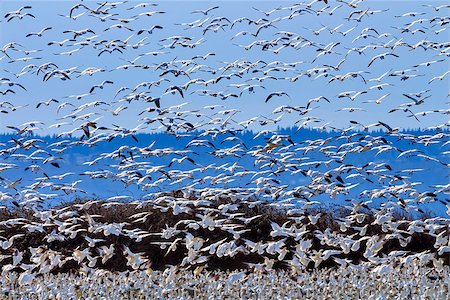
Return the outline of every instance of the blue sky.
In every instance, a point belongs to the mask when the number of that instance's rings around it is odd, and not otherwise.
[[[204,38],[203,43],[192,49],[179,47],[164,55],[143,57],[137,61],[142,64],[155,65],[164,61],[186,59],[212,52],[216,54],[203,63],[213,67],[220,67],[237,59],[292,62],[303,61],[295,71],[272,73],[277,77],[291,77],[306,70],[328,64],[334,65],[344,58],[348,48],[366,45],[371,40],[378,43],[385,42],[394,37],[410,44],[426,39],[438,42],[449,41],[449,30],[430,36],[433,28],[426,22],[412,28],[427,27],[427,33],[404,34],[392,27],[399,27],[419,18],[429,19],[437,15],[445,16],[446,10],[436,12],[431,8],[423,8],[423,4],[441,4],[445,1],[365,1],[357,8],[374,10],[388,8],[389,12],[371,15],[362,22],[348,22],[343,19],[352,11],[344,5],[331,16],[326,13],[320,15],[308,14],[276,23],[277,28],[264,28],[257,39],[273,39],[277,31],[290,31],[298,33],[306,38],[325,45],[331,42],[341,42],[334,50],[340,54],[326,55],[311,63],[317,53],[312,47],[305,47],[300,50],[285,48],[276,54],[254,47],[247,51],[237,45],[248,45],[255,39],[248,35],[229,40],[237,33],[244,30],[255,32],[258,26],[241,23],[224,31],[202,33],[202,29],[187,29],[183,26],[174,24],[191,22],[206,17],[200,14],[190,14],[194,10],[219,5],[220,8],[210,13],[212,17],[226,16],[231,21],[244,16],[254,19],[266,17],[263,13],[256,11],[253,7],[266,11],[296,2],[216,1],[166,1],[155,7],[127,10],[118,7],[114,12],[125,18],[150,10],[160,10],[168,13],[138,19],[127,25],[136,30],[158,24],[164,26],[164,30],[154,30],[153,34],[136,36],[136,31],[113,29],[103,33],[103,29],[120,22],[110,20],[103,22],[86,14],[74,20],[58,16],[68,14],[75,1],[1,1],[0,10],[1,15],[18,8],[25,3],[32,3],[32,13],[37,17],[7,22],[4,18],[0,24],[0,45],[14,41],[24,46],[20,50],[44,50],[27,55],[43,58],[26,62],[8,63],[7,57],[1,60],[1,77],[6,77],[25,86],[27,91],[16,89],[16,94],[0,95],[2,100],[13,102],[15,106],[29,105],[13,113],[0,115],[1,131],[6,131],[5,125],[18,125],[31,120],[44,121],[40,134],[59,132],[48,127],[70,110],[66,109],[57,114],[57,105],[35,109],[36,103],[52,98],[78,105],[96,100],[101,100],[110,103],[112,111],[121,105],[112,99],[120,87],[133,87],[143,81],[158,80],[159,71],[134,69],[110,71],[64,81],[54,78],[43,83],[42,76],[27,74],[17,78],[8,72],[19,73],[24,66],[31,63],[39,65],[46,62],[55,62],[61,70],[77,66],[79,71],[91,67],[111,70],[136,58],[139,54],[152,51],[163,51],[161,39],[174,35],[187,35],[195,41]],[[373,56],[385,52],[385,49],[370,49],[363,55],[350,53],[337,75],[353,71],[367,71],[365,79],[375,78],[388,71],[407,69],[418,63],[444,58],[445,62],[437,63],[430,67],[419,67],[416,73],[426,75],[401,81],[397,77],[387,78],[382,82],[392,84],[381,90],[373,89],[355,100],[337,98],[338,94],[345,91],[363,91],[377,83],[373,82],[366,84],[359,78],[338,82],[327,83],[330,77],[315,79],[304,76],[294,83],[284,80],[266,80],[262,83],[267,89],[225,100],[188,94],[199,87],[190,87],[184,100],[178,94],[165,96],[162,102],[163,107],[189,102],[183,109],[200,109],[205,106],[219,104],[241,110],[233,119],[240,121],[259,116],[278,117],[271,112],[281,105],[306,106],[309,99],[324,96],[331,100],[312,104],[316,108],[309,115],[322,119],[318,126],[329,122],[330,127],[348,128],[350,119],[366,124],[384,121],[395,127],[412,128],[435,126],[448,121],[447,115],[433,114],[420,118],[420,123],[403,111],[386,113],[402,103],[411,102],[401,94],[416,92],[431,88],[430,97],[422,105],[410,108],[414,112],[448,108],[448,78],[428,84],[430,78],[443,74],[449,67],[448,60],[445,56],[437,57],[435,52],[399,47],[393,52],[400,57],[388,57],[383,61],[377,61],[368,69],[367,64]],[[129,41],[135,43],[144,37],[146,45],[137,49],[127,49],[123,54],[116,52],[98,55],[99,51],[90,47],[84,47],[72,55],[54,55],[79,48],[79,46],[63,47],[57,45],[47,46],[48,41],[61,41],[71,36],[63,30],[90,28],[98,35],[97,39],[125,39],[134,34]],[[141,123],[135,116],[149,104],[135,103],[117,117],[96,108],[85,112],[100,112],[103,116],[100,122],[106,126],[112,123],[132,128]],[[229,93],[240,91],[227,85],[233,83],[242,83],[254,76],[262,76],[257,73],[248,75],[242,79],[236,77],[206,88]],[[379,33],[391,33],[390,37],[378,39],[371,38],[352,41],[365,27],[376,28]],[[91,87],[108,79],[115,83],[80,100],[63,97],[88,93]],[[317,37],[307,29],[318,30],[322,25],[334,28],[342,24],[339,30],[345,31],[355,26],[354,30],[345,37],[337,33],[331,34],[325,30]],[[152,88],[151,95],[156,97],[162,94],[168,85],[182,85],[188,78],[168,76],[171,82],[159,88]],[[276,97],[267,103],[263,102],[269,93],[277,91],[285,91],[292,97]],[[285,115],[277,125],[289,126],[298,120],[298,116]],[[53,28],[40,37],[26,37],[26,33],[38,31],[47,26]],[[418,17],[393,17],[412,11],[422,11],[428,14]],[[359,107],[368,111],[350,113],[337,110],[346,107]],[[390,93],[381,105],[361,102],[375,99]],[[288,11],[281,11],[270,14],[269,19],[285,16]],[[197,73],[192,77],[213,78],[210,73]],[[9,52],[13,58],[26,57],[22,52]],[[317,11],[324,7],[323,3],[316,3],[314,7]],[[140,3],[133,1],[122,6],[130,7]],[[329,10],[341,3],[331,1]],[[85,1],[86,5],[94,7],[97,2]],[[149,131],[160,130],[155,126],[147,129]],[[84,10],[75,10],[74,16]],[[71,126],[59,129],[69,130]]]
[[[444,46],[438,51],[419,47],[369,48],[362,55],[348,49],[400,42],[410,45],[426,40],[430,43],[448,43],[450,31],[443,27],[429,20],[438,17],[445,17],[448,9],[437,11],[422,4],[438,5],[446,2],[416,1],[363,1],[356,10],[387,11],[363,17],[362,22],[345,20],[353,10],[344,4],[331,1],[328,8],[321,2],[313,4],[311,13],[305,12],[290,19],[280,19],[292,13],[289,9],[276,10],[268,16],[264,13],[279,7],[286,7],[296,2],[218,1],[166,1],[155,7],[129,9],[140,2],[130,2],[110,11],[123,20],[148,11],[163,11],[167,13],[140,17],[126,24],[110,18],[104,22],[86,13],[75,20],[65,17],[76,2],[68,1],[3,1],[0,5],[0,47],[12,42],[21,44],[5,51],[10,57],[0,55],[0,77],[9,79],[1,81],[1,91],[11,88],[15,93],[0,94],[0,103],[10,102],[15,108],[13,112],[9,104],[4,104],[0,118],[0,132],[13,132],[7,128],[32,121],[43,122],[34,133],[43,135],[78,130],[73,136],[81,135],[80,125],[88,120],[97,122],[97,126],[111,127],[113,123],[130,129],[144,123],[143,118],[154,119],[160,117],[157,112],[142,112],[156,104],[142,101],[123,102],[130,90],[115,95],[121,87],[133,88],[143,82],[167,79],[158,87],[137,89],[153,97],[161,97],[161,109],[179,105],[163,116],[165,122],[179,113],[186,120],[196,125],[196,134],[213,142],[227,152],[234,146],[241,147],[240,139],[224,141],[230,134],[218,135],[217,140],[211,135],[201,136],[201,130],[221,125],[204,125],[211,119],[232,117],[233,121],[226,128],[231,130],[242,129],[237,123],[254,118],[267,121],[266,125],[255,123],[246,128],[254,131],[298,126],[302,117],[319,121],[305,126],[324,128],[348,128],[353,120],[368,125],[381,121],[393,127],[423,129],[448,123],[448,114],[433,111],[425,116],[408,117],[410,113],[400,110],[388,113],[393,109],[412,101],[402,94],[429,90],[423,103],[409,107],[413,113],[448,109],[449,77],[429,83],[431,79],[449,70],[448,49]],[[22,154],[29,155],[35,148],[16,150],[13,156],[3,151],[4,163],[15,164],[1,173],[8,183],[21,179],[20,189],[40,182],[43,171],[52,176],[71,171],[77,172],[55,182],[70,184],[81,179],[80,187],[101,197],[126,193],[134,196],[161,189],[182,187],[206,176],[202,170],[186,161],[169,166],[171,160],[181,157],[173,152],[168,157],[155,155],[151,161],[139,155],[135,160],[149,162],[140,172],[148,171],[154,176],[144,184],[155,184],[148,191],[122,171],[119,157],[114,160],[106,159],[107,152],[113,152],[123,145],[160,148],[194,149],[201,154],[191,154],[201,165],[239,162],[244,169],[260,168],[251,151],[266,146],[266,140],[247,137],[250,148],[239,150],[243,157],[219,157],[212,148],[185,147],[195,136],[175,140],[173,136],[148,135],[137,143],[129,137],[86,146],[64,148],[65,141],[59,146],[50,146],[54,139],[38,145],[60,159],[61,169],[44,162],[46,157],[20,159]],[[367,162],[392,165],[392,174],[404,176],[404,168],[420,168],[424,170],[408,178],[420,193],[437,189],[448,181],[448,155],[444,155],[444,139],[434,136],[430,145],[415,145],[408,139],[401,141],[395,135],[389,137],[390,150],[384,154],[381,148],[367,149],[349,155],[344,162],[335,161],[332,167],[324,165],[321,172],[345,163],[362,166]],[[222,68],[232,62],[259,62],[240,78],[235,76],[212,85],[193,84],[184,91],[184,99],[178,93],[162,96],[168,86],[182,86],[190,79],[186,76],[162,75],[164,68],[156,70],[158,65],[165,62],[174,62],[170,68],[187,72],[193,66],[182,66],[182,61],[213,52],[206,60],[195,58],[199,70],[190,72],[190,78],[209,80],[240,70],[233,68],[227,71]],[[232,27],[224,19],[219,24],[227,24],[223,30],[203,32],[204,28],[190,28],[181,24],[202,20],[207,22],[223,16],[232,21],[242,17],[272,20],[275,26],[262,29],[257,37],[248,34],[235,37],[240,31],[257,32],[258,25],[243,22]],[[320,136],[309,137],[306,130],[290,136],[295,140],[295,159],[311,161],[318,159],[327,160],[342,153],[323,152],[321,147],[307,153],[301,148]],[[44,73],[36,74],[36,67],[49,62],[56,64],[59,71],[73,68],[78,72],[91,68],[105,70],[91,75],[70,74],[71,80],[60,80],[56,76],[44,81]],[[245,50],[253,41],[274,40],[285,32],[299,34],[304,40],[295,48],[275,45],[266,52],[259,45]],[[240,97],[223,100],[193,91],[205,89],[217,92],[240,94],[240,89],[233,84],[263,84],[253,93],[244,92]],[[373,175],[373,185],[358,177],[350,177],[346,184],[362,183],[357,189],[383,189],[399,183]],[[303,176],[283,165],[284,173],[279,185],[288,184],[290,189],[300,187],[313,177]],[[100,172],[107,170],[128,180],[130,187],[109,179],[89,180],[80,173],[94,170]],[[112,40],[123,41],[128,39],[129,44],[143,44],[98,56],[104,44]],[[33,16],[9,21],[3,15],[31,2]],[[150,171],[154,165],[164,166],[182,179],[181,185],[167,180],[159,186],[157,181],[166,177],[157,171]],[[82,36],[64,46],[48,45],[49,42],[73,38],[66,30],[80,30],[88,28],[96,33]],[[167,48],[170,42],[163,40],[173,36],[185,36],[192,39],[190,43],[200,41],[198,46]],[[68,117],[76,108],[94,101],[102,101],[108,104],[87,108],[75,115],[93,114],[87,118],[75,121]],[[255,178],[279,176],[273,169],[279,167],[269,163],[244,187],[255,187]],[[311,111],[274,113],[281,106],[307,106],[310,99],[326,97],[310,104]],[[401,70],[414,77],[404,81],[398,76],[386,76],[378,82],[370,79]],[[157,121],[149,124],[140,133],[160,132],[166,128]],[[342,76],[351,72],[362,72],[364,80],[359,77],[329,82],[332,76]],[[416,147],[432,159],[415,155],[399,157],[401,152]],[[289,154],[285,160],[286,149],[267,154],[275,160],[289,161]],[[326,73],[311,74],[317,69],[336,65],[344,58],[340,70],[330,70]],[[345,91],[366,92],[353,100],[337,96]],[[334,43],[333,53],[318,57],[317,49]],[[268,70],[278,62],[296,64],[285,70]],[[42,172],[23,171],[31,163],[41,164]],[[0,142],[0,147],[16,146],[10,136],[3,136],[5,140]],[[190,11],[220,6],[205,16]],[[137,35],[139,29],[148,29],[159,24],[163,29]],[[268,94],[284,91],[290,96],[273,97],[266,104]],[[114,82],[90,93],[91,88],[106,80]],[[59,102],[37,108],[37,103],[54,98]],[[46,27],[52,27],[41,36],[25,36],[31,32],[37,32]],[[373,57],[386,52],[394,54],[377,60],[368,66]],[[83,163],[102,157],[102,162],[92,166]],[[218,112],[225,109],[235,109],[238,113],[229,115]],[[39,193],[54,193],[50,187],[38,188]],[[420,12],[418,16],[396,17],[409,12]],[[259,81],[263,73],[278,78]],[[117,28],[105,29],[120,23],[132,29]],[[34,70],[20,74],[26,65],[32,65]],[[168,52],[163,54],[138,56],[153,51]],[[364,110],[355,112],[339,111],[351,107]],[[387,94],[381,104],[369,103]],[[439,61],[429,66],[414,66],[429,61]],[[402,28],[413,21],[409,32],[402,32]],[[96,137],[113,132],[98,130]],[[96,7],[96,2],[84,1],[88,7]],[[5,183],[5,192],[17,193]],[[61,122],[68,122],[57,129],[51,125]],[[122,106],[128,108],[118,113],[110,113]],[[76,9],[72,15],[82,14],[85,9]],[[15,85],[8,87],[11,82],[23,85],[26,91]],[[58,109],[63,101],[73,105]],[[333,143],[343,143],[350,140],[333,139]],[[193,177],[184,177],[186,170],[192,171]],[[125,69],[130,63],[142,67]],[[220,177],[222,169],[210,171]],[[305,165],[305,169],[316,170],[314,165]],[[328,28],[317,34],[312,32],[324,27]],[[103,45],[95,48],[91,45],[103,41]],[[216,109],[206,108],[212,105],[224,105]],[[229,185],[241,184],[238,178]],[[206,179],[203,184],[216,186]],[[383,90],[373,87],[383,83]],[[370,139],[356,142],[370,144]],[[196,109],[203,115],[196,118]],[[359,197],[356,192],[347,197]],[[364,38],[364,30],[371,35]],[[340,200],[345,200],[346,195],[340,195]],[[329,12],[338,6],[332,16]],[[290,80],[298,75],[298,81]]]

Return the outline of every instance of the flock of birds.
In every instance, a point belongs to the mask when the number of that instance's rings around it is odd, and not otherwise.
[[[14,218],[5,213],[0,221],[0,258],[3,276],[19,270],[18,283],[28,285],[35,281],[45,282],[46,275],[73,262],[84,272],[92,273],[117,255],[124,256],[128,269],[148,271],[155,259],[134,250],[146,242],[165,251],[165,257],[181,246],[186,254],[176,267],[194,270],[194,275],[181,275],[186,284],[206,267],[212,258],[231,258],[242,255],[259,255],[261,263],[248,263],[252,268],[269,272],[276,263],[297,271],[331,261],[368,277],[364,267],[382,275],[413,267],[431,265],[438,272],[447,274],[450,254],[449,223],[450,210],[448,172],[450,109],[436,105],[449,104],[441,90],[448,89],[450,42],[440,40],[449,26],[449,5],[424,5],[423,11],[391,15],[389,8],[372,9],[362,0],[315,1],[275,7],[269,11],[252,8],[255,18],[218,16],[219,5],[190,12],[199,19],[176,24],[180,34],[156,39],[152,36],[164,35],[166,25],[151,21],[171,14],[154,3],[108,2],[79,2],[57,17],[72,25],[67,28],[43,27],[24,34],[23,40],[46,45],[41,49],[28,48],[27,44],[9,40],[0,50],[3,71],[0,82],[0,123],[2,130],[11,133],[0,144],[0,203],[5,211],[14,208],[32,212],[31,216]],[[100,201],[92,200],[71,206],[55,207],[47,205],[61,197],[89,195],[82,187],[85,181],[111,182],[125,192]],[[283,225],[271,219],[266,241],[246,239],[251,224],[267,217],[262,214],[244,215],[242,206],[253,208],[261,205],[283,210],[289,218]],[[318,209],[324,200],[345,200],[344,215],[337,217],[338,228],[316,229],[325,214]],[[109,222],[100,214],[88,214],[89,207],[100,203],[104,209],[128,204],[137,209],[149,205],[121,222]],[[5,13],[0,25],[20,30],[23,23],[40,20],[32,5]],[[124,141],[119,147],[93,156],[74,167],[70,165],[66,153],[74,149],[102,147],[113,145],[113,141]],[[228,47],[257,58],[251,59],[237,58],[232,62],[220,61],[220,49],[215,49],[221,34],[232,35]],[[446,121],[425,128],[424,134],[410,134],[385,119],[404,118],[418,126],[426,119]],[[182,142],[184,147],[159,147],[159,140],[143,145],[141,136],[150,132],[163,132]],[[156,211],[183,219],[155,233],[146,221]],[[74,87],[75,82],[79,93],[33,100],[33,87],[51,95],[50,84],[63,92]],[[340,117],[349,118],[348,127],[336,127],[317,111],[330,106]],[[399,26],[389,26],[390,33],[364,23],[379,15],[401,22]],[[299,32],[282,29],[314,17],[339,23],[309,28],[297,26]],[[432,247],[420,252],[408,249],[408,244],[419,235],[431,239]],[[321,86],[320,95],[305,100],[294,92],[299,85],[308,90],[308,84]],[[363,113],[386,108],[390,101],[397,104],[380,115],[380,121],[366,124]],[[99,62],[109,61],[108,67],[68,66],[76,57]],[[306,127],[329,133],[322,138],[307,140],[298,136]],[[292,103],[276,107],[269,116],[260,114],[258,108],[278,102]],[[43,245],[23,248],[30,235],[39,234]],[[426,214],[428,205],[435,205],[441,211],[439,216],[417,218]],[[137,202],[126,191],[133,188],[145,193],[144,198]],[[202,231],[221,232],[218,240],[200,237]],[[127,239],[135,244],[119,245],[108,240],[112,236]],[[230,276],[231,285],[249,275],[243,271]],[[182,198],[159,193],[175,188],[182,190]],[[289,135],[276,128],[282,124],[294,125],[295,129]],[[81,239],[68,254],[58,247]],[[251,119],[245,112],[246,99],[254,102]],[[251,145],[242,138],[247,130],[254,130]],[[351,85],[355,90],[340,90],[334,96],[325,92]],[[280,285],[291,286],[289,279],[279,276],[264,280],[284,280]],[[55,133],[51,144],[38,134]],[[132,85],[118,86],[117,81],[136,80]],[[110,282],[122,282],[123,278],[108,274]],[[423,167],[404,168],[412,161],[421,163]],[[416,180],[419,176],[438,183],[426,184]],[[298,57],[305,60],[285,61],[285,57]],[[59,40],[45,39],[56,32]],[[32,119],[17,125],[24,115]],[[210,288],[209,276],[201,281]],[[443,178],[433,178],[433,174],[448,174]],[[138,281],[147,273],[136,272]],[[220,204],[221,196],[232,200]],[[360,251],[359,259],[348,257]],[[127,62],[114,67],[117,59]],[[204,98],[212,102],[200,107]],[[199,53],[205,47],[213,52]],[[148,287],[155,283],[139,281]],[[232,289],[224,282],[221,289]],[[160,291],[170,291],[172,287],[164,287]],[[399,213],[413,218],[400,218]],[[331,285],[330,280],[319,288]]]
[[[28,286],[43,275],[76,271],[83,274],[91,274],[97,270],[121,271],[128,270],[150,271],[171,268],[175,270],[189,270],[197,274],[213,269],[245,269],[265,273],[277,269],[289,269],[294,275],[319,268],[338,267],[359,271],[368,270],[379,276],[398,272],[405,268],[431,268],[439,274],[448,272],[450,259],[449,218],[434,218],[411,220],[397,215],[392,205],[379,209],[370,209],[363,204],[347,206],[343,212],[314,209],[283,202],[283,210],[279,209],[279,203],[268,204],[260,200],[248,197],[245,189],[237,189],[230,193],[221,189],[208,188],[189,192],[185,190],[172,193],[160,193],[147,200],[138,200],[128,203],[96,200],[84,201],[43,211],[35,209],[24,214],[16,214],[4,212],[0,226],[4,240],[0,244],[3,277],[13,272],[20,272],[17,283]]]
[[[406,268],[402,271],[380,277],[365,269],[357,270],[342,270],[338,272],[329,269],[296,276],[284,271],[267,273],[262,276],[258,273],[230,272],[210,272],[197,274],[172,268],[164,271],[140,271],[124,272],[117,274],[99,270],[90,276],[62,274],[56,275],[46,274],[40,278],[31,286],[17,286],[17,274],[12,274],[1,281],[0,286],[3,297],[16,299],[25,296],[29,298],[46,299],[152,299],[204,299],[209,298],[224,299],[366,299],[370,300],[383,299],[430,299],[443,300],[448,299],[450,279],[448,270],[442,274],[442,281],[432,269],[416,269]]]

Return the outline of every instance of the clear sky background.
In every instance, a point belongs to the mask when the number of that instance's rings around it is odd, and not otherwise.
[[[114,70],[146,52],[167,51],[164,55],[142,57],[135,63],[153,65],[173,60],[187,59],[212,52],[217,54],[200,63],[217,68],[236,59],[292,62],[305,61],[293,71],[269,73],[276,77],[292,77],[315,67],[321,67],[325,64],[335,65],[347,55],[347,48],[363,46],[369,43],[385,43],[394,37],[412,45],[424,39],[439,42],[449,42],[449,29],[436,34],[434,30],[440,29],[427,21],[414,25],[411,29],[424,28],[425,33],[404,33],[393,27],[402,27],[414,20],[445,16],[448,10],[435,11],[422,5],[440,5],[446,1],[363,1],[357,9],[390,10],[363,18],[363,22],[345,21],[352,9],[345,5],[337,9],[331,17],[328,13],[316,14],[306,13],[295,18],[274,23],[277,28],[270,27],[262,30],[256,39],[248,34],[229,40],[240,31],[256,32],[257,26],[243,22],[216,32],[208,31],[204,36],[202,28],[190,29],[179,24],[207,18],[200,14],[190,14],[194,10],[219,5],[220,8],[209,13],[210,18],[225,16],[231,21],[241,17],[274,19],[290,14],[288,10],[276,11],[268,17],[252,8],[266,11],[296,3],[283,1],[159,1],[159,6],[125,10],[141,2],[131,1],[111,11],[121,18],[129,18],[142,12],[157,10],[167,12],[149,17],[143,16],[125,25],[136,31],[115,28],[104,32],[109,26],[121,23],[114,20],[101,21],[86,14],[74,20],[59,15],[68,15],[71,7],[78,2],[68,1],[1,1],[0,8],[1,16],[30,2],[33,7],[30,11],[36,16],[8,22],[2,18],[0,24],[0,45],[15,42],[23,46],[18,50],[40,50],[35,53],[26,54],[18,51],[7,51],[12,58],[37,57],[42,59],[11,62],[5,56],[0,61],[1,75],[22,84],[28,91],[15,87],[16,94],[0,95],[1,101],[10,101],[16,106],[25,106],[12,113],[0,115],[0,131],[7,131],[6,125],[18,125],[31,120],[42,121],[46,124],[37,133],[46,134],[69,130],[71,126],[51,130],[47,128],[72,109],[66,108],[57,113],[57,103],[35,109],[38,102],[54,98],[61,102],[68,101],[77,106],[97,99],[111,104],[112,110],[124,103],[114,103],[113,97],[120,87],[133,87],[142,82],[158,80],[161,71],[136,69]],[[165,96],[161,102],[163,107],[189,102],[183,110],[200,109],[207,105],[221,104],[242,111],[233,117],[237,122],[258,116],[278,117],[271,112],[281,105],[306,106],[309,99],[324,96],[331,100],[331,104],[323,100],[310,106],[316,107],[309,115],[324,120],[313,127],[328,123],[333,127],[348,128],[350,119],[366,124],[384,121],[395,127],[412,128],[435,126],[448,121],[448,115],[434,113],[416,120],[403,111],[387,112],[403,103],[412,102],[401,94],[431,89],[430,96],[422,105],[410,107],[414,113],[436,109],[448,109],[449,75],[442,81],[427,82],[450,69],[447,56],[436,56],[436,52],[419,48],[413,51],[406,47],[398,47],[393,52],[398,56],[376,61],[369,69],[367,64],[374,55],[389,51],[385,49],[369,49],[362,55],[353,52],[348,55],[340,70],[332,74],[344,74],[351,71],[366,71],[365,80],[375,78],[388,71],[403,70],[423,62],[440,59],[446,60],[428,67],[420,67],[409,73],[425,75],[403,81],[396,77],[387,77],[381,82],[364,82],[359,78],[327,83],[330,77],[310,78],[304,76],[294,83],[284,80],[252,81],[266,86],[253,94],[245,93],[239,98],[218,99],[188,93],[201,88],[230,93],[239,93],[238,89],[226,85],[241,83],[254,76],[264,76],[260,73],[248,74],[243,78],[225,79],[213,86],[191,86],[183,99],[177,94]],[[133,44],[146,37],[146,45],[136,49],[128,48],[123,54],[118,52],[98,54],[100,50],[87,46],[69,56],[56,54],[81,48],[72,42],[65,46],[47,45],[49,41],[61,41],[74,36],[62,31],[70,29],[78,30],[91,28],[97,35],[96,40],[128,39]],[[288,47],[276,54],[256,46],[247,51],[237,45],[247,45],[257,39],[274,39],[277,31],[289,31],[297,33],[310,40],[326,45],[331,42],[341,42],[333,49],[340,54],[325,55],[312,62],[318,52],[312,47],[304,47],[298,50]],[[20,73],[23,67],[29,64],[40,65],[47,62],[54,62],[61,69],[75,67],[81,71],[89,67],[102,68],[108,71],[90,76],[84,76],[64,81],[54,78],[44,82],[43,75],[26,74],[17,78],[10,73]],[[107,126],[112,123],[132,128],[141,123],[135,115],[153,104],[135,102],[116,117],[96,107],[85,111],[102,113],[101,124]],[[194,48],[161,49],[170,41],[159,41],[172,35],[184,35],[203,42]],[[343,91],[362,91],[381,83],[393,84],[381,90],[373,89],[353,101],[336,97]],[[183,85],[189,78],[165,75],[171,82],[151,89],[151,95],[158,98],[169,85]],[[353,40],[365,28],[374,28],[380,33],[390,33],[388,37]],[[88,93],[91,87],[108,79],[115,83],[79,100],[64,97]],[[316,36],[311,31],[326,26],[333,28],[342,24],[338,31],[345,31],[355,26],[354,30],[345,37],[336,32],[332,34],[325,30]],[[299,116],[285,115],[278,124],[266,126],[292,126]],[[286,91],[292,98],[276,97],[264,104],[267,95],[276,91]],[[137,30],[154,26],[161,25],[164,29],[137,36]],[[396,18],[395,16],[414,11],[427,12],[422,16]],[[346,107],[359,107],[367,111],[349,113],[335,110]],[[41,36],[26,37],[26,33],[39,31],[45,27],[53,27]],[[206,72],[197,72],[190,77],[210,79],[215,76]],[[376,99],[390,92],[380,105],[361,102]],[[320,1],[312,6],[317,10],[326,6]],[[342,3],[330,1],[328,11]],[[96,7],[95,1],[83,1],[88,7]],[[159,130],[157,124],[146,131]],[[74,10],[74,15],[82,13],[83,9]]]

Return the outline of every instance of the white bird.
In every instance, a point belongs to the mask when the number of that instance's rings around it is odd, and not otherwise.
[[[26,37],[35,36],[42,37],[42,36],[44,32],[52,29],[52,27],[46,27],[41,30],[42,31],[36,32],[32,32],[27,34]]]

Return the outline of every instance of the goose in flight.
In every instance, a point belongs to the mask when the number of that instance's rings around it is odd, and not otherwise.
[[[370,103],[381,104],[383,99],[389,96],[391,94],[389,93],[386,94],[377,99],[373,100],[367,100],[361,102],[363,103]]]
[[[37,18],[32,14],[30,13],[25,13],[21,15],[20,14],[18,15],[14,15],[7,19],[7,22],[9,22],[15,18],[17,18],[21,20],[24,18],[28,16],[33,18]]]
[[[163,11],[147,11],[149,12],[144,12],[132,17],[133,18],[137,18],[143,16],[153,16],[159,14],[164,14],[167,12]]]
[[[162,96],[164,96],[170,94],[175,94],[175,92],[177,92],[182,96],[180,97],[184,98],[184,96],[183,92],[181,88],[177,86],[171,86],[167,88],[165,92]]]
[[[272,98],[276,96],[279,97],[280,97],[284,95],[288,97],[290,99],[291,99],[289,95],[285,92],[274,92],[270,94],[269,94],[265,100],[265,104],[266,103]]]
[[[450,71],[446,71],[445,73],[439,76],[434,77],[427,83],[429,84],[436,80],[443,80],[449,73],[450,75]]]
[[[74,34],[73,40],[74,39],[76,39],[78,37],[88,33],[95,34],[97,34],[94,31],[88,28],[80,30],[66,30],[62,32],[65,33],[70,33]]]
[[[366,112],[367,110],[361,108],[353,107],[347,107],[349,108],[344,108],[336,110],[336,112],[341,111],[353,112],[358,111],[362,111]]]
[[[106,80],[104,81],[100,84],[92,86],[89,92],[91,95],[93,92],[96,88],[103,89],[106,84],[114,84],[114,82],[109,80]]]
[[[36,107],[36,109],[43,105],[48,106],[53,102],[55,103],[59,103],[59,101],[53,98],[52,98],[47,101],[43,101],[38,103]]]
[[[51,78],[53,77],[57,77],[61,79],[62,80],[66,80],[66,79],[70,80],[71,79],[65,71],[56,69],[57,70],[53,70],[45,74],[43,78],[43,81],[47,81]]]
[[[391,52],[388,52],[384,53],[374,56],[370,61],[367,67],[369,67],[378,59],[383,60],[389,55],[393,56],[398,58],[399,56],[398,55]]]
[[[192,14],[196,14],[200,13],[206,16],[211,11],[219,8],[219,6],[214,6],[207,9],[203,10],[195,10],[190,13]]]
[[[7,18],[12,15],[17,15],[21,14],[21,12],[25,9],[32,9],[32,7],[30,6],[22,6],[22,7],[15,11],[8,12],[4,17],[5,18]]]
[[[138,4],[132,7],[127,8],[127,10],[132,10],[137,8],[154,7],[158,6],[158,4],[154,3],[141,3],[139,4]]]
[[[142,29],[137,32],[137,35],[141,35],[142,33],[147,32],[148,34],[152,34],[154,29],[163,29],[163,27],[159,25],[155,25],[153,26],[149,29]]]
[[[26,37],[35,36],[42,37],[42,36],[44,32],[52,29],[52,27],[46,27],[41,30],[42,31],[36,32],[32,32],[27,34]]]
[[[69,12],[68,18],[72,18],[72,13],[73,15],[74,10],[81,8],[83,8],[87,10],[90,10],[87,6],[82,3],[78,3],[80,4],[77,4],[72,7],[71,8]]]

